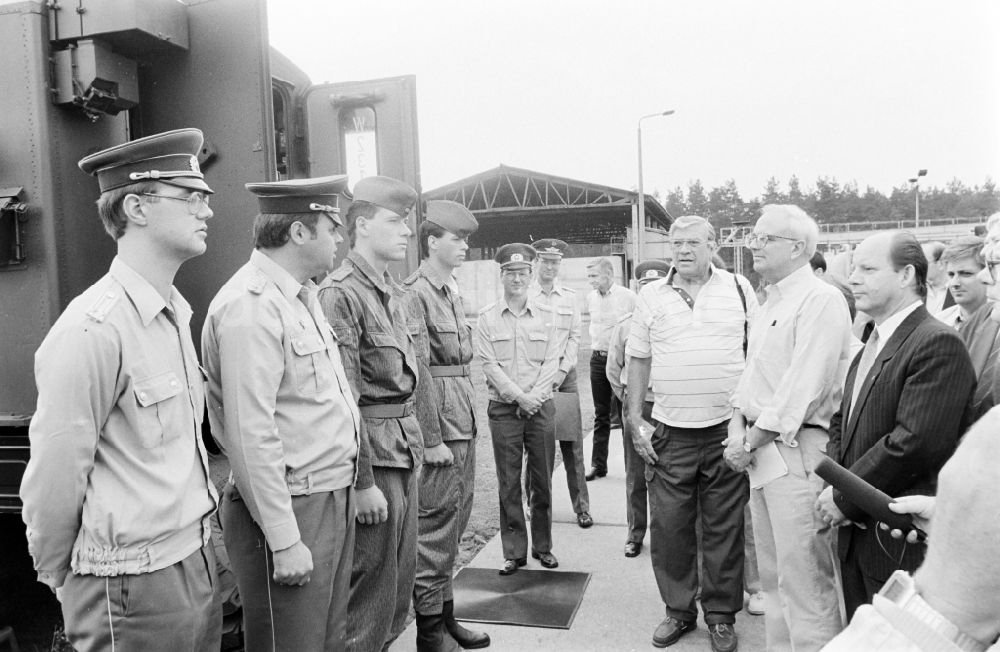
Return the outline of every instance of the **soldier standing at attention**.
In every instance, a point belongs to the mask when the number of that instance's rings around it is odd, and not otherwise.
[[[468,236],[479,227],[475,218],[463,205],[450,201],[436,200],[428,202],[424,221],[419,228],[419,245],[422,262],[417,271],[404,281],[408,297],[422,317],[427,332],[428,346],[421,349],[422,373],[426,369],[431,400],[418,402],[417,413],[424,439],[442,440],[451,453],[454,464],[435,467],[424,465],[419,482],[419,503],[417,563],[414,603],[418,627],[417,648],[421,651],[456,650],[455,641],[463,648],[476,649],[490,646],[490,637],[484,633],[470,631],[458,624],[453,615],[452,575],[460,539],[468,523],[472,511],[476,461],[474,390],[471,380],[472,339],[455,273],[464,260],[468,249]]]
[[[357,525],[347,625],[348,650],[359,652],[382,652],[403,630],[414,586],[417,532],[417,479],[426,443],[428,464],[450,463],[451,452],[440,442],[423,442],[413,400],[418,378],[418,361],[413,336],[419,332],[419,322],[408,320],[401,289],[388,272],[388,263],[405,259],[410,229],[406,222],[418,194],[404,182],[376,175],[358,181],[345,219],[351,250],[339,268],[328,276],[320,289],[320,303],[338,338],[343,363],[361,414],[360,448],[355,486],[357,497]]]
[[[488,415],[496,465],[500,508],[500,531],[505,562],[500,575],[510,575],[526,564],[528,542],[524,512],[521,503],[521,479],[522,457],[526,449],[529,476],[532,556],[548,569],[558,567],[558,561],[551,551],[551,480],[554,458],[554,407],[551,397],[560,357],[549,348],[557,338],[552,308],[528,297],[532,263],[537,253],[529,244],[513,243],[502,246],[493,259],[500,264],[504,297],[480,312],[476,331],[475,352],[481,360],[489,389]]]
[[[556,392],[578,394],[576,365],[581,329],[581,318],[574,291],[557,283],[561,262],[570,249],[566,242],[556,239],[544,239],[531,244],[537,250],[536,283],[529,287],[529,296],[540,303],[550,305],[553,309],[556,328],[566,345],[559,354],[559,365],[553,388]],[[582,528],[590,528],[594,523],[589,511],[589,493],[585,478],[586,474],[581,432],[569,433],[574,439],[559,441],[569,491],[578,525]],[[575,407],[579,414],[579,400]],[[578,413],[573,421],[580,421]]]
[[[338,196],[346,190],[347,176],[246,184],[258,198],[260,210],[253,227],[254,248],[248,261],[220,290],[210,305],[202,339],[203,360],[208,374],[209,412],[213,434],[231,463],[233,480],[225,489],[222,508],[223,534],[241,594],[246,650],[344,650],[346,618],[355,529],[354,483],[359,415],[340,358],[337,343],[317,301],[317,287],[310,278],[326,274],[333,265],[337,244],[341,241]]]
[[[31,454],[20,490],[29,548],[40,581],[52,588],[61,602],[67,637],[77,651],[132,650],[217,652],[221,641],[221,606],[214,593],[216,563],[209,520],[218,503],[200,433],[205,401],[202,378],[190,332],[191,307],[171,284],[181,263],[206,252],[209,189],[196,161],[204,139],[198,129],[182,129],[146,137],[90,155],[79,162],[82,171],[98,176],[101,192],[97,208],[106,231],[115,239],[118,251],[107,274],[68,305],[34,356],[38,403],[30,428]]]

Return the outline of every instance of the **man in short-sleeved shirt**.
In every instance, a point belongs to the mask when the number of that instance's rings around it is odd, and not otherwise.
[[[233,481],[225,490],[222,508],[224,538],[241,593],[246,649],[343,649],[354,538],[354,482],[359,416],[330,326],[319,309],[313,277],[328,272],[340,241],[338,197],[346,188],[346,176],[246,185],[258,198],[261,212],[254,221],[254,248],[249,260],[220,290],[210,305],[202,340],[203,357],[208,377],[210,415],[213,434],[231,463]]]

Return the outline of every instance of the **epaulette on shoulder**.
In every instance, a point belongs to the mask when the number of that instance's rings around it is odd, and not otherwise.
[[[101,294],[88,309],[86,313],[87,317],[96,322],[102,322],[121,299],[121,292],[113,289],[109,289]]]
[[[353,265],[342,265],[329,274],[328,278],[333,281],[342,281],[349,277],[353,272],[355,268]]]
[[[566,293],[575,294],[576,290],[573,288],[566,286],[561,286],[561,290]]]
[[[478,315],[482,315],[492,310],[499,304],[499,300],[487,305],[479,310]]]
[[[263,292],[267,282],[267,278],[261,271],[257,270],[252,274],[247,282],[247,288],[251,293],[259,295]]]
[[[402,285],[409,286],[413,285],[422,275],[421,269],[418,269],[412,273],[401,282]]]

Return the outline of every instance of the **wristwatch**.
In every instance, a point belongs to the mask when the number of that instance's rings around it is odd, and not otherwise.
[[[913,578],[906,571],[898,570],[893,573],[877,595],[900,608],[904,614],[893,614],[883,612],[877,599],[873,605],[891,621],[900,621],[896,624],[913,633],[920,635],[917,630],[926,628],[931,630],[939,636],[966,652],[983,652],[988,648],[986,644],[964,633],[925,601],[917,591]]]
[[[756,448],[751,446],[748,441],[744,438],[743,444],[742,446],[744,451],[749,454],[749,453],[753,453],[756,449]]]

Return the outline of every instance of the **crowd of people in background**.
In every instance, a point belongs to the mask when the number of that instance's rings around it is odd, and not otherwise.
[[[607,476],[611,424],[623,425],[628,533],[623,554],[638,557],[648,529],[652,571],[666,613],[651,635],[654,647],[669,647],[697,627],[699,607],[715,652],[735,652],[739,643],[734,624],[750,587],[752,613],[764,613],[767,650],[986,650],[1000,635],[1000,524],[994,494],[997,447],[996,377],[1000,318],[1000,213],[989,219],[986,235],[922,245],[910,232],[882,231],[857,245],[848,279],[834,278],[817,250],[818,224],[796,205],[765,205],[744,243],[764,284],[761,292],[720,264],[715,228],[701,216],[678,216],[670,228],[671,261],[645,260],[635,266],[636,292],[615,283],[612,260],[598,257],[588,267],[591,396],[595,412],[590,470],[585,470],[577,375],[582,323],[579,301],[558,279],[569,244],[554,238],[505,245],[496,252],[502,298],[482,309],[471,329],[455,273],[479,224],[463,205],[429,201],[417,235],[422,263],[400,284],[388,269],[406,256],[416,191],[401,181],[379,176],[359,180],[342,215],[346,176],[246,184],[261,208],[253,223],[254,250],[209,306],[198,360],[188,325],[192,311],[171,283],[181,264],[205,252],[211,190],[197,165],[202,133],[188,128],[144,138],[88,156],[79,166],[100,181],[98,211],[119,252],[105,277],[70,304],[35,355],[39,405],[30,427],[31,457],[21,489],[29,545],[40,579],[61,599],[67,637],[78,650],[219,650],[221,618],[210,518],[219,506],[225,542],[242,601],[246,649],[384,651],[402,633],[412,604],[419,652],[451,652],[490,646],[489,635],[462,627],[454,618],[453,566],[472,507],[478,434],[471,364],[480,359],[488,388],[488,422],[497,476],[504,577],[535,559],[546,569],[559,567],[552,541],[552,477],[558,440],[577,525],[592,526],[587,483]],[[827,458],[890,497],[929,537],[881,528],[877,519],[814,471]],[[206,407],[214,438],[233,467],[221,497],[211,482],[201,426]],[[330,270],[345,236],[350,250],[338,268]]]

